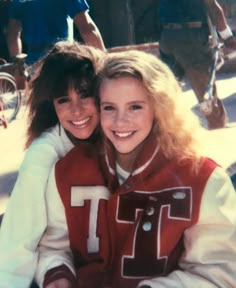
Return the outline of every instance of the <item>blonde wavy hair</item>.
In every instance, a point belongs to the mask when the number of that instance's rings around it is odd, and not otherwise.
[[[130,51],[109,53],[105,56],[100,64],[98,75],[97,89],[97,99],[99,103],[99,88],[103,80],[121,77],[133,77],[141,81],[149,96],[155,111],[155,120],[157,127],[157,135],[158,141],[163,152],[168,159],[174,158],[178,161],[190,160],[194,171],[198,171],[202,156],[203,151],[201,143],[204,131],[200,124],[198,119],[184,102],[182,89],[171,70],[159,59],[153,55],[141,51],[133,50],[128,50]]]

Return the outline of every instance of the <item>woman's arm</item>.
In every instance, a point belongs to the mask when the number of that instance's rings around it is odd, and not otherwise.
[[[9,199],[5,215],[4,216],[0,232],[0,284],[1,288],[24,288],[29,287],[35,273],[38,259],[38,244],[46,228],[47,222],[45,200],[45,191],[49,174],[55,162],[73,147],[73,146],[66,136],[63,129],[60,134],[57,126],[48,130],[32,143],[26,152],[19,173],[16,183]]]
[[[67,225],[65,214],[64,207],[58,192],[55,180],[54,171],[54,167],[51,173],[49,179],[46,191],[46,199],[47,227],[43,236],[39,244],[39,258],[36,276],[36,279],[39,285],[43,287],[48,287],[47,285],[51,284],[55,281],[62,278],[67,279],[73,283],[75,280],[74,274],[75,274],[73,265],[72,256],[69,240]]]
[[[44,198],[44,194],[51,164],[57,157],[55,151],[46,145],[36,145],[27,151],[20,169],[18,177],[8,203],[1,227],[0,234],[0,283],[2,288],[13,287],[22,288],[29,287],[35,273],[38,257],[37,246],[46,226],[46,212]]]

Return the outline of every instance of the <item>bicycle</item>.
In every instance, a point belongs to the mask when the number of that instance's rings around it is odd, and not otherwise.
[[[17,55],[11,63],[7,63],[4,59],[0,59],[1,64],[0,67],[0,125],[7,129],[8,124],[15,119],[19,111],[21,105],[22,99],[22,92],[25,88],[25,84],[28,77],[26,69],[25,58],[26,60],[27,55],[22,53],[22,54]]]

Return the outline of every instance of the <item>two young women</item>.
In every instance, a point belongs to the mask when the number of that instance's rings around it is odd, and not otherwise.
[[[212,287],[217,288],[236,287],[236,213],[236,197],[231,181],[222,168],[212,160],[204,156],[200,148],[200,126],[194,115],[185,107],[179,86],[170,70],[154,56],[136,51],[107,54],[99,67],[96,90],[100,109],[101,126],[105,137],[93,143],[85,142],[75,147],[62,159],[57,162],[50,175],[45,196],[47,216],[47,228],[39,243],[39,261],[36,275],[41,286],[47,288],[63,287],[96,288],[151,287],[155,288]]]

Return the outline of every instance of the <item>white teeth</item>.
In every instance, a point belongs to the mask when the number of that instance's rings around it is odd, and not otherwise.
[[[73,121],[71,122],[75,125],[83,125],[89,121],[90,117],[87,117],[87,118],[80,121]]]
[[[125,132],[123,133],[119,132],[115,132],[116,135],[120,137],[124,137],[122,138],[127,137],[131,135],[132,135],[133,132]]]

